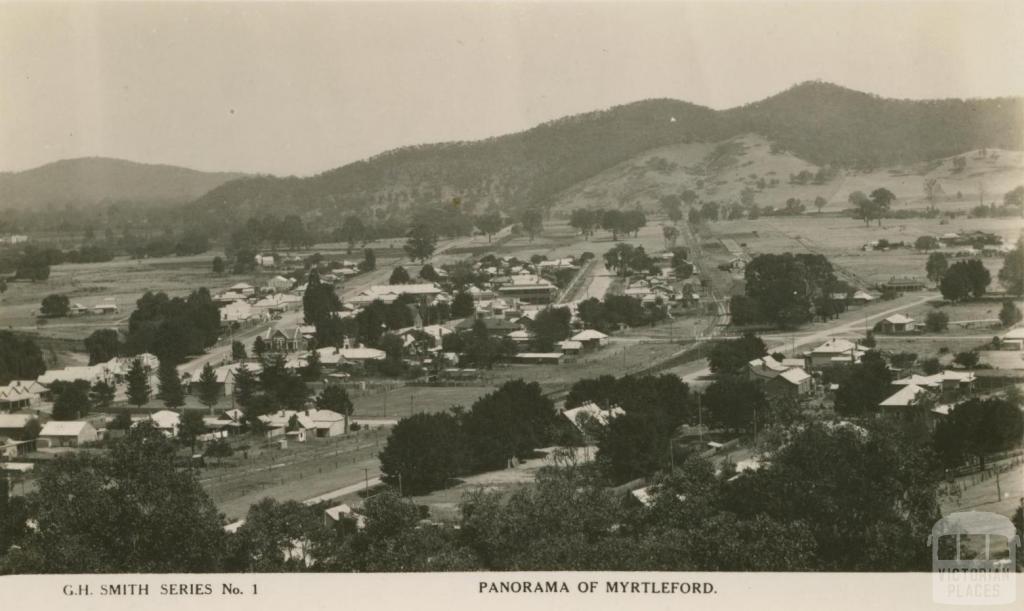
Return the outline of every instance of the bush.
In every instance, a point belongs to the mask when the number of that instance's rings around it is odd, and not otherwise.
[[[940,332],[948,329],[949,316],[946,313],[939,310],[932,310],[926,315],[925,322],[925,329],[931,332]]]

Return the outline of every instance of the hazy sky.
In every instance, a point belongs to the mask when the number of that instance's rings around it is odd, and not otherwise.
[[[208,169],[306,175],[315,173],[401,145],[480,138],[524,129],[557,117],[651,97],[673,97],[721,109],[761,99],[800,81],[817,78],[893,98],[978,97],[1024,94],[1024,1],[950,4],[932,2],[803,4],[776,2],[546,4],[394,3],[348,4],[0,4],[0,170],[20,170],[64,158],[98,155]]]

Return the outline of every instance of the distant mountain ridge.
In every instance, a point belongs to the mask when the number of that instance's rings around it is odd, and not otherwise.
[[[522,132],[471,142],[453,142],[400,148],[306,178],[252,177],[233,181],[213,189],[195,202],[193,213],[209,215],[209,221],[264,212],[311,214],[329,222],[347,214],[372,214],[377,218],[408,217],[414,207],[457,199],[469,211],[495,207],[508,214],[530,206],[550,206],[566,189],[644,152],[666,146],[690,142],[717,143],[746,134],[757,134],[769,140],[773,147],[817,166],[831,165],[862,170],[933,160],[988,147],[1020,151],[1024,142],[1024,99],[1019,97],[976,100],[892,100],[827,83],[805,82],[761,101],[722,111],[671,99],[647,100],[555,120]]]
[[[139,163],[125,160],[100,157],[88,157],[58,161],[25,171],[0,173],[0,208],[23,208],[39,206],[62,206],[68,204],[87,207],[105,203],[179,204],[190,202],[226,182],[247,176],[236,172],[205,172],[177,166]]]

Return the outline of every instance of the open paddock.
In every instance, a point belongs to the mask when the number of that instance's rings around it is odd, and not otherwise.
[[[939,236],[945,233],[961,231],[985,231],[1000,235],[1006,243],[1012,244],[1024,230],[1024,219],[955,219],[943,225],[938,219],[883,219],[881,228],[875,222],[869,227],[858,219],[828,215],[805,214],[788,217],[764,217],[752,220],[721,221],[707,224],[707,231],[718,238],[730,238],[743,245],[750,254],[794,252],[812,252],[826,255],[833,264],[850,271],[866,282],[873,284],[887,280],[893,276],[911,276],[924,278],[927,252],[904,248],[881,251],[862,251],[863,244],[880,239],[911,244],[921,235]],[[989,257],[981,259],[995,278],[1002,263],[1001,257]]]

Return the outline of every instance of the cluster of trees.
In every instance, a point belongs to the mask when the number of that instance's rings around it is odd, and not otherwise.
[[[49,318],[64,317],[68,315],[70,310],[70,300],[66,295],[52,294],[43,298],[41,302],[40,315]]]
[[[940,291],[946,300],[957,302],[972,298],[976,299],[982,297],[986,292],[991,280],[991,274],[979,259],[970,259],[965,261],[958,261],[941,272],[939,283]],[[929,262],[933,263],[927,271],[931,274],[938,275],[942,265],[938,261],[932,262],[930,257]],[[933,256],[941,253],[933,253]]]
[[[0,385],[5,385],[14,380],[34,380],[46,371],[46,364],[41,351],[38,346],[31,338],[19,335],[7,330],[0,330]]]
[[[534,449],[550,445],[564,435],[566,424],[557,415],[552,401],[543,395],[539,384],[513,380],[479,399],[467,410],[457,407],[445,412],[419,414],[400,420],[390,434],[385,447],[379,455],[384,482],[396,487],[400,484],[406,494],[422,494],[445,486],[453,477],[507,467],[512,459],[524,459],[530,456]]]
[[[853,214],[855,218],[863,219],[868,226],[872,220],[877,220],[880,227],[882,218],[887,215],[892,204],[896,199],[895,194],[884,188],[877,188],[869,196],[860,191],[851,192],[847,200],[853,207]]]
[[[661,304],[655,303],[644,305],[641,300],[631,296],[610,294],[605,296],[603,301],[593,297],[578,303],[578,316],[586,327],[605,332],[617,330],[623,326],[634,327],[653,324],[667,317],[666,308]]]
[[[94,409],[104,409],[109,407],[114,401],[116,389],[112,384],[102,380],[98,380],[91,385],[82,379],[69,382],[59,381],[53,383],[50,387],[54,402],[52,415],[55,420],[77,420],[85,417]]]
[[[283,219],[273,214],[250,217],[244,224],[241,223],[230,233],[228,251],[252,253],[263,248],[275,249],[282,245],[293,249],[303,246],[311,246],[315,241],[315,236],[305,226],[301,218],[297,215],[287,215]]]
[[[176,445],[148,424],[139,424],[114,445],[110,455],[73,454],[60,457],[40,476],[37,490],[24,497],[0,496],[0,556],[1,573],[54,573],[203,572],[561,570],[924,571],[930,566],[930,548],[922,544],[940,513],[936,500],[937,467],[930,449],[882,427],[808,425],[788,429],[773,449],[771,462],[735,477],[727,468],[718,473],[709,462],[691,457],[652,475],[650,506],[641,506],[630,494],[609,490],[597,467],[565,461],[564,466],[541,469],[536,482],[511,493],[479,491],[463,499],[457,524],[423,523],[424,512],[391,488],[364,500],[365,528],[357,529],[353,518],[326,527],[319,507],[266,499],[252,506],[237,533],[225,533],[216,508],[191,471],[175,460]],[[474,459],[474,450],[484,451],[484,463],[505,463],[506,453],[536,442],[550,416],[549,406],[494,396],[476,417],[467,412],[417,416],[401,421],[391,435],[388,477],[408,492],[444,484]],[[463,429],[481,425],[498,432],[500,448],[467,447]],[[454,474],[434,481],[425,473]],[[408,450],[399,453],[399,429]]]
[[[869,349],[862,357],[859,363],[837,370],[832,381],[840,384],[835,396],[835,408],[838,414],[849,417],[862,417],[877,413],[879,403],[892,393],[890,385],[894,378],[893,373],[880,352]]]
[[[997,397],[983,398],[976,397],[958,405],[943,419],[937,425],[932,436],[935,450],[944,466],[951,468],[960,466],[970,458],[975,458],[983,471],[989,454],[1019,447],[1024,433],[1024,420],[1016,397]]]
[[[824,319],[837,315],[842,305],[832,298],[833,293],[846,292],[846,287],[838,281],[831,264],[823,255],[801,253],[797,254],[786,253],[781,255],[765,254],[754,257],[745,268],[745,295],[731,297],[730,306],[732,320],[734,324],[769,323],[790,327],[805,323],[817,316]]]
[[[749,362],[767,354],[767,347],[761,338],[752,333],[745,333],[741,338],[719,341],[714,344],[709,353],[708,358],[709,368],[713,373],[738,375],[744,372]]]
[[[216,342],[220,331],[220,317],[218,309],[206,287],[194,291],[186,298],[175,297],[171,298],[162,292],[154,293],[147,291],[136,303],[136,307],[129,319],[128,332],[123,350],[130,355],[148,352],[157,355],[161,362],[167,361],[174,364],[183,362],[186,356],[200,353]]]
[[[791,173],[789,177],[790,184],[804,185],[811,184],[820,185],[828,183],[837,176],[839,172],[838,168],[831,166],[822,166],[815,172],[806,169],[796,173]]]
[[[445,352],[454,352],[460,354],[460,362],[475,367],[489,369],[497,362],[508,359],[516,354],[517,348],[516,343],[506,337],[497,337],[489,333],[486,324],[483,320],[477,319],[470,330],[445,335],[442,340],[442,346]]]
[[[629,210],[579,208],[572,211],[569,221],[570,226],[576,229],[585,237],[591,237],[598,228],[610,233],[613,240],[617,240],[622,235],[636,234],[639,230],[647,224],[646,216],[642,208],[638,206]],[[670,218],[674,215],[670,214]]]
[[[578,381],[571,388],[565,403],[566,409],[592,402],[605,409],[618,407],[625,411],[623,415],[611,418],[606,426],[583,423],[586,436],[596,440],[598,448],[597,461],[601,472],[609,482],[619,483],[646,476],[669,466],[673,460],[672,435],[681,424],[695,422],[698,416],[689,388],[677,375],[665,374],[661,375],[626,376],[619,378],[608,375]]]
[[[209,250],[209,239],[204,233],[194,232],[186,232],[181,237],[176,239],[171,235],[132,243],[126,249],[130,256],[136,259],[173,256],[187,256],[205,253]]]
[[[644,273],[657,274],[659,270],[653,258],[647,255],[643,247],[624,243],[620,243],[605,253],[603,258],[607,267],[622,276],[627,276],[637,273]]]

